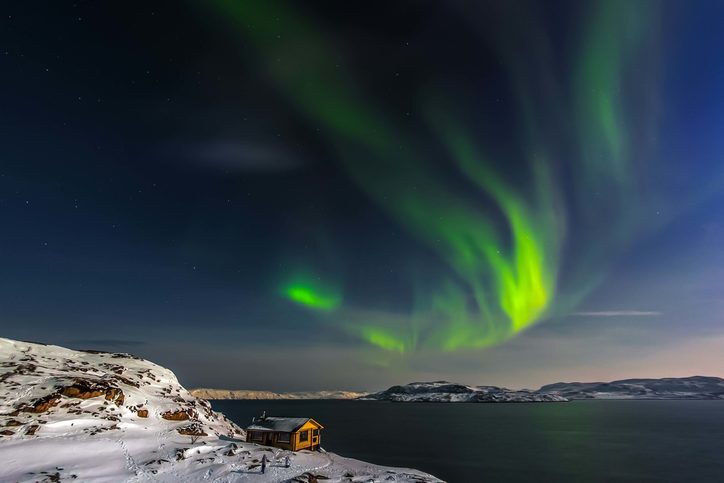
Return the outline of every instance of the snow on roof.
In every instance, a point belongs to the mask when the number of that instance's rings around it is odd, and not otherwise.
[[[251,425],[246,428],[248,430],[273,431],[288,432],[294,432],[309,421],[314,421],[310,418],[300,418],[278,417],[267,417],[255,419]]]

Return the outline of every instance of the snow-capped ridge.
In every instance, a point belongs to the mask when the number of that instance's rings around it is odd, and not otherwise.
[[[638,378],[619,380],[608,382],[562,382],[545,385],[537,391],[543,394],[557,394],[570,399],[724,399],[724,379],[711,376],[690,376],[678,378]]]
[[[679,378],[638,378],[619,380],[608,382],[561,382],[545,385],[537,390],[520,389],[516,390],[495,386],[474,386],[445,381],[419,382],[393,386],[383,391],[367,395],[359,398],[365,400],[385,400],[398,402],[563,402],[571,400],[592,399],[695,399],[703,400],[724,399],[724,379],[711,376],[692,376]]]
[[[491,403],[500,402],[564,402],[568,400],[560,395],[552,394],[541,394],[534,391],[524,390],[515,390],[494,386],[473,386],[443,381],[417,382],[404,385],[393,386],[386,390],[365,396],[360,399],[369,400],[385,400],[397,402],[487,402]]]
[[[232,437],[243,435],[243,431],[220,414],[213,411],[207,401],[196,398],[180,385],[176,377],[170,370],[130,354],[93,351],[76,351],[56,346],[0,339],[0,383],[8,389],[0,394],[0,415],[13,417],[19,424],[11,431],[6,431],[5,437],[26,433],[33,426],[35,436],[53,435],[43,421],[50,419],[73,419],[80,416],[88,420],[88,424],[64,428],[64,434],[96,433],[118,428],[123,425],[160,424],[168,431],[175,431],[181,434],[188,433],[192,427],[200,434]]]

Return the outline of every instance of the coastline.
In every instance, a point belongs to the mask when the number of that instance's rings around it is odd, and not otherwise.
[[[129,354],[75,351],[61,347],[0,339],[0,445],[0,480],[22,482],[39,481],[148,482],[243,481],[274,482],[292,480],[312,482],[318,479],[341,479],[348,475],[365,480],[383,480],[402,482],[440,482],[438,478],[416,470],[381,466],[321,451],[292,452],[245,442],[245,432],[222,414],[214,411],[206,400],[195,397],[181,385],[170,370]],[[270,462],[266,472],[262,474],[260,461],[265,457]],[[280,464],[289,457],[290,467]]]

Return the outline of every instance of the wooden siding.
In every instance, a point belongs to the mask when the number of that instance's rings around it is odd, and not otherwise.
[[[293,433],[286,433],[273,431],[253,430],[248,430],[246,434],[246,441],[293,451],[317,449],[321,443],[321,433],[322,425],[311,419]],[[280,441],[280,436],[289,434],[289,442]],[[307,435],[307,441],[302,441],[302,433]],[[317,436],[313,435],[315,430],[317,431]]]
[[[246,441],[263,445],[276,447],[288,450],[294,450],[294,446],[296,435],[293,433],[286,433],[270,431],[262,431],[256,430],[254,431],[247,431]],[[280,435],[288,435],[288,441],[280,441]],[[261,435],[261,439],[254,439],[254,435]]]
[[[318,437],[313,435],[313,430],[319,430],[323,427],[314,420],[310,420],[297,430],[295,436],[295,450],[312,449],[318,448],[321,443],[321,433],[318,433]],[[307,440],[302,442],[302,434],[307,433]]]

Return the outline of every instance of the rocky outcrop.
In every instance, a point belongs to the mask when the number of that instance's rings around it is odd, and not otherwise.
[[[190,423],[195,436],[225,434],[243,436],[243,431],[224,417],[213,411],[208,402],[195,398],[179,384],[171,371],[144,360],[126,354],[74,351],[62,348],[0,339],[0,427],[8,433],[0,434],[3,438],[19,435],[28,436],[43,435],[45,423],[50,420],[82,418],[87,422],[78,426],[69,425],[70,430],[94,435],[109,431],[117,431],[121,422],[128,426],[141,419],[163,421],[170,426],[169,431],[186,428]],[[88,425],[88,419],[95,420],[96,424]]]
[[[108,401],[113,401],[117,406],[121,406],[125,399],[123,391],[118,387],[112,385],[108,382],[103,380],[95,381],[88,379],[76,379],[72,384],[64,387],[59,392],[60,394],[71,398],[88,399],[103,396]]]
[[[53,394],[47,395],[40,398],[28,405],[24,405],[20,406],[19,410],[26,412],[37,413],[43,413],[47,411],[51,408],[57,406],[60,402],[60,396],[55,393]],[[12,413],[8,414],[17,414],[17,410]]]
[[[180,409],[173,411],[167,411],[161,414],[161,417],[164,419],[174,421],[183,421],[191,419],[195,415],[193,411]]]
[[[195,436],[208,436],[208,434],[204,432],[202,426],[196,423],[193,423],[186,426],[177,429],[177,432],[182,435]]]

